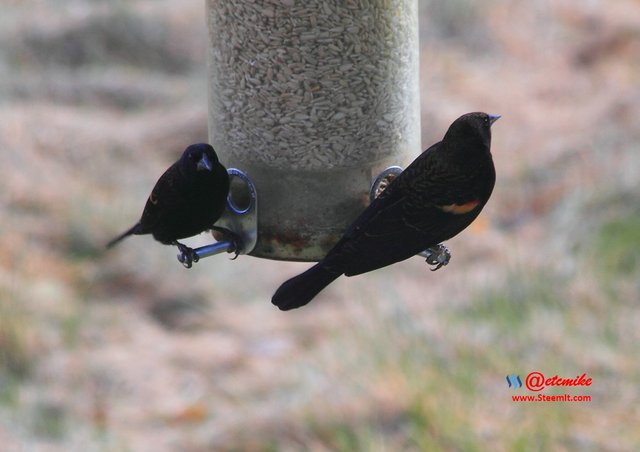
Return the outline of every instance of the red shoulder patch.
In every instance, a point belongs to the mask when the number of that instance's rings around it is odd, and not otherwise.
[[[453,204],[441,206],[436,206],[440,209],[445,212],[455,214],[464,214],[468,213],[474,209],[480,204],[480,200],[478,199],[462,204]]]

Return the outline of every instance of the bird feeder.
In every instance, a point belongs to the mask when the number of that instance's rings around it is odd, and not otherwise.
[[[417,0],[206,0],[209,37],[208,60],[210,141],[225,166],[237,169],[250,181],[250,195],[257,198],[257,229],[248,254],[264,258],[303,261],[320,260],[368,203],[371,184],[384,169],[393,165],[407,165],[420,151],[419,49]],[[243,198],[243,178],[231,187],[230,200]]]

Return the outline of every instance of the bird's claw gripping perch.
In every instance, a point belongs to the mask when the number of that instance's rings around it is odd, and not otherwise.
[[[239,255],[242,248],[242,243],[239,239],[237,235],[233,234],[233,236],[229,238],[229,242],[231,243],[231,247],[226,251],[229,253],[234,253],[234,257],[230,260],[235,260]]]
[[[214,237],[220,242],[225,242],[230,243],[226,250],[227,253],[234,253],[232,260],[236,259],[240,253],[243,247],[243,243],[239,235],[228,229],[221,227],[213,226],[212,230]]]
[[[438,244],[438,245],[428,248],[420,254],[422,256],[426,258],[426,262],[430,265],[436,266],[430,269],[431,271],[435,271],[448,264],[451,258],[451,254],[449,250],[446,246],[442,244]]]
[[[200,257],[195,250],[180,243],[175,243],[181,253],[177,255],[178,262],[179,260],[185,268],[191,268],[193,264],[198,262]]]

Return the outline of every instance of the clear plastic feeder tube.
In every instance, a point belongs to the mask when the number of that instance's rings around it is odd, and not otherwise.
[[[419,53],[417,0],[207,0],[209,99],[209,128],[210,140],[224,165],[244,170],[255,184],[259,201],[258,218],[258,241],[251,255],[274,259],[297,260],[320,260],[367,204],[372,179],[389,165],[405,165],[420,153]]]

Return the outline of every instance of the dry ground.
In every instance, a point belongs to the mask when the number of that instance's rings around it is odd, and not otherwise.
[[[494,196],[475,226],[449,243],[455,256],[448,267],[434,274],[417,258],[371,274],[337,281],[306,309],[284,314],[271,307],[268,299],[279,283],[307,266],[247,258],[206,260],[187,272],[175,261],[175,250],[157,245],[149,238],[135,238],[108,254],[102,244],[134,220],[157,176],[188,143],[207,140],[204,15],[202,1],[3,1],[0,19],[0,446],[3,451],[294,450],[640,450],[640,193],[640,4],[637,0],[421,1],[423,141],[426,146],[441,137],[447,125],[464,111],[481,110],[504,115],[494,127],[493,151],[499,177]],[[511,395],[529,392],[509,390],[504,377],[534,371],[567,377],[588,373],[593,385],[567,392],[592,395],[591,403],[513,403]]]

